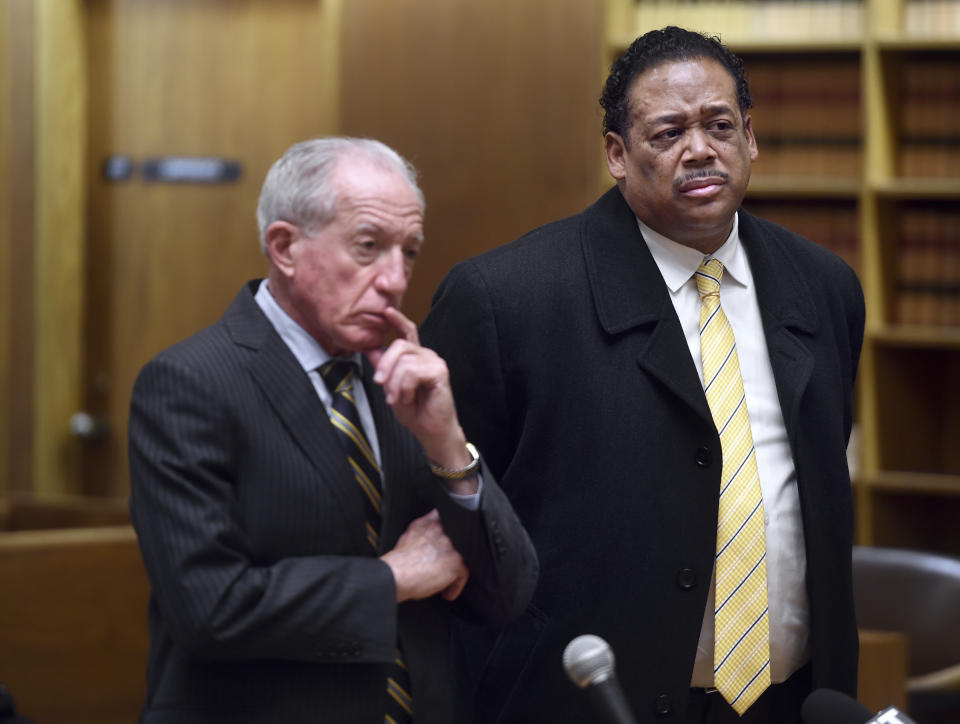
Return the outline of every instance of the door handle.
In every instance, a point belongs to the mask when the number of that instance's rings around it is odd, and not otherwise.
[[[109,432],[110,425],[104,416],[94,415],[84,411],[78,411],[71,416],[69,422],[69,428],[72,435],[80,440],[89,441],[98,441],[106,438]]]

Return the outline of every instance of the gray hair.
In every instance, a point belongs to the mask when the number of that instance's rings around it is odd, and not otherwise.
[[[261,190],[256,214],[259,228],[261,249],[266,256],[266,229],[276,221],[284,221],[302,227],[310,234],[315,233],[333,218],[337,210],[338,196],[333,181],[334,171],[341,159],[353,155],[363,158],[386,170],[396,171],[406,178],[419,200],[421,208],[425,207],[424,196],[417,182],[418,173],[411,164],[391,148],[376,140],[346,137],[327,137],[300,142],[288,148],[281,158],[275,162],[268,172]]]

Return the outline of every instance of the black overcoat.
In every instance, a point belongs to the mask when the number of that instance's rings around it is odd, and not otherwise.
[[[565,678],[560,658],[567,642],[588,632],[606,638],[615,652],[620,680],[639,721],[682,721],[713,564],[721,461],[719,438],[668,291],[629,208],[616,187],[581,214],[542,227],[509,244],[456,265],[439,287],[420,336],[447,360],[467,436],[480,446],[538,549],[541,578],[525,616],[503,629],[466,626],[459,636],[477,709],[487,723],[582,722],[597,720],[587,698]],[[856,274],[835,255],[781,227],[740,211],[739,232],[751,265],[776,384],[797,471],[808,567],[813,685],[855,694],[858,644],[851,587],[852,497],[845,450],[852,424],[852,395],[864,329],[864,301]]]

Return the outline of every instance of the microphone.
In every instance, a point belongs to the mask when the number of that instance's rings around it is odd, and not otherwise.
[[[609,724],[637,724],[625,699],[614,672],[614,654],[605,640],[595,635],[581,635],[569,642],[563,653],[563,664],[567,674],[574,684],[588,692],[597,707],[603,714],[603,720]]]
[[[840,692],[828,689],[819,689],[808,695],[801,708],[801,719],[804,724],[918,724],[895,707],[887,707],[872,717],[869,710],[852,698]]]

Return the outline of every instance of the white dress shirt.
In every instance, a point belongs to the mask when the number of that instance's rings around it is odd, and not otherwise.
[[[808,660],[809,608],[806,590],[806,557],[796,472],[771,365],[750,265],[739,238],[738,219],[735,215],[732,231],[722,246],[709,257],[719,259],[724,265],[720,296],[722,308],[733,329],[751,426],[763,498],[765,527],[771,663],[771,681],[777,683],[784,681]],[[699,334],[700,296],[693,275],[705,257],[696,250],[672,241],[649,228],[638,219],[642,234],[664,279],[684,332],[691,356],[702,380],[703,376]],[[714,587],[712,580],[701,631],[691,686],[713,687]]]
[[[268,283],[265,278],[260,284],[254,298],[260,308],[308,376],[329,417],[333,402],[333,398],[318,369],[332,357],[320,344],[282,309],[269,291]],[[369,442],[378,464],[383,469],[377,434],[370,406],[363,383],[353,386],[353,395],[362,428]],[[478,475],[478,492],[471,495],[462,495],[447,491],[452,498],[469,509],[474,510],[478,509],[483,479]],[[359,372],[363,367],[361,353],[355,352],[348,358],[356,364]],[[382,482],[385,490],[387,483],[387,475],[385,470]]]

